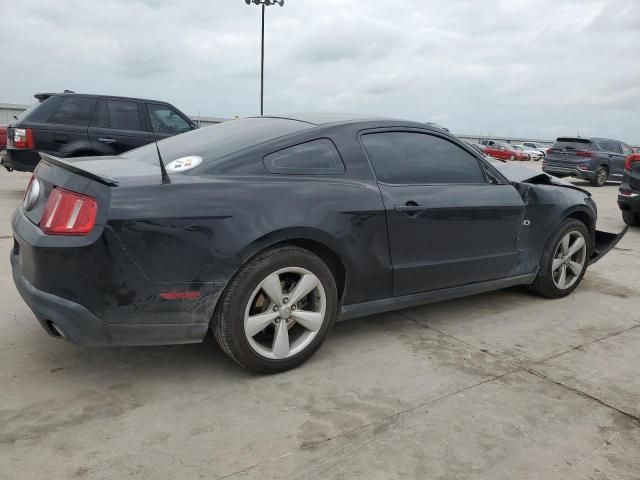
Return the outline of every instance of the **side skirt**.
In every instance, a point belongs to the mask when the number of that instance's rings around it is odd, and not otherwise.
[[[433,291],[388,298],[344,306],[341,307],[340,314],[338,321],[346,320],[406,308],[488,292],[519,285],[527,285],[532,283],[535,278],[537,271],[530,274],[477,283]]]

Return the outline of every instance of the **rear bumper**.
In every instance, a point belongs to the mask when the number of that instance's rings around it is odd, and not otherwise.
[[[57,245],[61,242],[73,240],[46,236],[17,209],[12,219],[14,246],[10,255],[13,279],[18,291],[45,330],[51,335],[56,336],[56,330],[69,341],[83,346],[131,346],[200,343],[206,336],[220,286],[208,285],[193,285],[188,288],[202,289],[202,298],[195,300],[164,300],[157,295],[161,291],[184,290],[184,284],[161,283],[151,282],[136,270],[135,264],[126,263],[127,256],[120,252],[117,241],[105,232],[93,246],[73,248]],[[101,250],[105,245],[110,245],[110,250]],[[122,284],[124,289],[117,288]]]
[[[63,298],[38,290],[25,279],[21,272],[18,255],[12,253],[11,262],[14,283],[23,299],[32,311],[43,328],[52,336],[57,336],[56,331],[68,341],[85,346],[130,346],[157,345],[201,342],[205,337],[208,327],[208,323],[188,324],[175,324],[115,325],[105,323],[83,306]]]
[[[5,168],[9,168],[18,171],[33,172],[40,160],[40,156],[37,150],[16,150],[8,149],[4,151],[0,157],[0,161]]]
[[[620,210],[628,210],[638,214],[640,214],[640,193],[637,194],[637,196],[633,196],[619,195],[617,200]]]
[[[582,170],[575,166],[565,166],[544,164],[542,170],[546,173],[556,176],[570,176],[587,180],[593,180],[595,177],[595,172],[588,170]]]

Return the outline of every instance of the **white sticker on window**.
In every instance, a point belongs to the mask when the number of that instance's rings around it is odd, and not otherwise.
[[[181,172],[189,170],[201,164],[203,159],[199,156],[185,156],[187,157],[182,157],[169,162],[165,169],[169,172]]]

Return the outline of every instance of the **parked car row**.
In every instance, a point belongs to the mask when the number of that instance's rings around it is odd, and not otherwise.
[[[495,158],[503,159],[516,160],[520,161],[525,160],[531,160],[538,161],[544,158],[546,154],[546,148],[536,148],[532,146],[537,144],[532,142],[528,142],[518,145],[503,143],[492,140],[485,140],[481,142],[485,147],[489,155]]]
[[[33,171],[40,160],[40,151],[63,158],[99,155],[117,155],[148,143],[199,128],[189,117],[170,104],[165,102],[134,98],[67,93],[51,93],[35,94],[37,102],[19,116],[7,129],[7,143],[1,159],[2,165],[9,170]]]

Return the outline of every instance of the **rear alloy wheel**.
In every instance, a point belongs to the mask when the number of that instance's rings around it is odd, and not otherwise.
[[[317,255],[297,247],[287,246],[264,252],[248,262],[229,284],[215,312],[212,327],[216,339],[225,352],[240,365],[259,372],[272,373],[288,370],[302,364],[319,348],[333,325],[337,311],[337,295],[335,281],[327,265]]]
[[[594,186],[600,187],[605,185],[608,179],[609,173],[607,166],[601,166],[596,169],[594,179],[590,183]]]
[[[513,155],[511,155],[510,158],[511,161],[514,161],[515,160],[515,156]]]
[[[623,221],[629,226],[634,226],[632,227],[640,226],[640,215],[637,214],[629,210],[623,210],[622,213]]]
[[[558,298],[566,296],[576,289],[585,274],[591,249],[590,236],[588,230],[582,222],[574,219],[568,219],[555,233],[545,247],[542,257],[539,271],[535,280],[531,286],[533,290],[542,295],[551,298]]]

